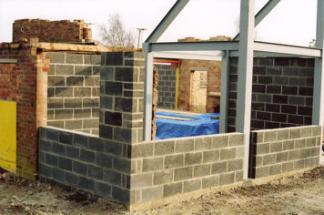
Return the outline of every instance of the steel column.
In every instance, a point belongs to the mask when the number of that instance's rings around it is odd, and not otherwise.
[[[244,179],[248,178],[249,161],[250,145],[250,131],[251,111],[252,89],[253,66],[254,40],[254,12],[255,0],[241,0],[240,21],[240,29],[241,33],[239,49],[238,81],[236,112],[236,131],[244,133],[244,161],[243,165],[244,171],[243,175]]]
[[[146,141],[151,141],[152,121],[152,109],[153,89],[153,74],[154,60],[153,53],[149,51],[149,44],[144,44],[145,62],[145,67],[144,72],[145,70],[145,75],[144,86],[145,84],[144,93],[144,133],[143,133],[145,142]]]
[[[226,133],[227,129],[227,121],[228,101],[228,89],[229,79],[228,81],[229,73],[229,51],[224,51],[223,61],[221,73],[221,89],[220,108],[220,115],[221,113],[220,120],[220,132],[222,133]]]
[[[324,67],[324,63],[323,56],[320,58],[315,58],[314,78],[314,82],[313,105],[313,113],[312,115],[313,119],[313,124],[322,126],[321,133],[321,143],[322,145],[323,137],[324,114],[324,73],[323,75]],[[320,49],[323,49],[324,43],[324,30],[323,26],[324,20],[324,1],[322,0],[318,0],[317,3],[317,20],[316,43],[316,47]],[[324,161],[321,155],[322,151],[321,146],[320,149],[320,163]]]

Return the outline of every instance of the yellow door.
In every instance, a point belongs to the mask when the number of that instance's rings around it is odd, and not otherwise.
[[[0,99],[0,167],[7,170],[11,172],[16,172],[16,102],[1,101]]]

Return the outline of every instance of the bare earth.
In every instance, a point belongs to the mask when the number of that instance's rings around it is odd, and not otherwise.
[[[172,214],[222,214],[226,215],[231,214],[285,214],[289,215],[320,214],[324,215],[324,166],[305,173],[276,180],[264,185],[254,186],[247,186],[220,192],[209,193],[188,201],[166,205],[150,210],[128,213],[124,206],[105,199],[98,198],[85,194],[65,191],[58,187],[53,187],[47,184],[33,183],[10,177],[0,177],[0,215],[11,214],[71,214],[149,214],[161,214],[165,215]]]

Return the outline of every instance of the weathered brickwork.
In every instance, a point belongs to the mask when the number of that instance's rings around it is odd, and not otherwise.
[[[13,24],[13,42],[17,42],[21,40],[33,38],[38,38],[40,42],[88,42],[92,41],[92,36],[91,29],[85,24],[83,20],[78,20],[70,21],[68,20],[54,21],[35,19],[24,19],[20,20],[16,20]]]
[[[89,133],[94,134],[98,134],[99,130],[99,115],[100,73],[101,55],[95,54],[77,54],[61,52],[50,52],[46,54],[50,60],[50,70],[48,76],[48,125],[51,126]]]
[[[250,169],[250,177],[256,178],[280,174],[302,169],[315,167],[319,165],[320,147],[321,136],[320,132],[321,128],[318,126],[307,126],[303,127],[287,128],[277,129],[261,130],[252,132],[251,156]]]
[[[158,88],[158,108],[169,109],[175,109],[176,103],[175,99],[176,95],[176,88],[175,90],[176,84],[176,72],[175,68],[172,67],[172,65],[168,65],[158,64],[156,66],[158,73],[159,77]]]
[[[144,80],[144,60],[142,52],[111,52],[102,54],[102,65],[100,77],[100,93],[100,137],[125,143],[131,144],[142,141],[143,135],[143,130]]]
[[[184,138],[165,141],[147,142],[137,144],[132,146],[131,179],[130,183],[131,193],[131,203],[134,204],[157,200],[173,196],[177,194],[186,193],[212,187],[237,183],[243,181],[243,156],[244,152],[243,141],[243,135],[238,133],[231,134]]]
[[[252,130],[259,129],[263,129],[287,127],[306,125],[311,125],[312,121],[313,84],[314,70],[314,59],[288,58],[255,58],[254,61],[253,73],[251,127]],[[228,127],[228,131],[235,131],[236,100],[237,92],[237,57],[230,60],[229,91]]]
[[[219,112],[220,108],[220,96],[214,94],[220,93],[221,83],[220,84],[221,74],[221,62],[210,61],[196,60],[181,60],[180,72],[179,97],[178,101],[180,110],[191,111],[190,102],[190,91],[191,71],[199,70],[202,71],[208,71],[207,94],[207,104],[206,111],[211,113],[215,112]]]
[[[75,133],[66,130],[62,130],[55,128],[41,128],[39,138],[39,178],[45,181],[58,183],[66,186],[75,188],[89,192],[98,195],[115,199],[116,200],[127,203],[129,202],[130,166],[130,161],[127,157],[129,148],[125,145],[106,140],[90,135]]]
[[[42,55],[36,55],[36,47],[34,47],[30,44],[25,43],[12,45],[12,44],[1,43],[0,46],[0,58],[17,59],[17,64],[0,64],[0,99],[7,101],[15,101],[17,104],[17,173],[20,176],[31,179],[35,178],[37,171],[37,127],[40,126],[37,121],[37,105],[36,103],[37,99],[41,100],[42,98],[37,98],[37,73],[48,72],[48,66],[45,57]]]

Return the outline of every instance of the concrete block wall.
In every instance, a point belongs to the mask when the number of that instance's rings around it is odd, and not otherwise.
[[[289,127],[307,125],[312,125],[313,80],[314,74],[314,59],[290,58],[254,58],[253,74],[251,124],[251,130]],[[237,92],[237,58],[231,58],[230,63],[229,88],[228,131],[235,131],[236,100]]]
[[[156,66],[158,73],[159,78],[158,87],[158,108],[174,110],[176,105],[176,100],[175,102],[176,96],[176,69],[171,66],[173,65],[168,65],[158,64]]]
[[[289,128],[273,129],[254,131],[252,133],[251,153],[250,172],[250,177],[257,178],[285,173],[296,170],[301,170],[306,168],[310,168],[318,166],[320,157],[321,133],[321,127],[317,126],[303,126],[301,127]]]
[[[131,204],[143,203],[157,200],[181,194],[200,190],[213,187],[237,183],[243,181],[243,135],[239,133],[231,133],[233,134],[216,135],[201,137],[192,137],[161,141],[145,142],[138,144],[132,145],[131,162],[131,179],[130,183],[131,197]]]
[[[132,144],[143,141],[143,137],[144,87],[144,60],[143,53],[139,52],[111,52],[102,54],[102,65],[100,77],[100,128],[99,133],[100,137],[111,140],[117,141],[124,144]]]
[[[99,130],[99,101],[101,58],[101,54],[93,54],[58,52],[50,52],[46,54],[50,61],[50,70],[48,76],[48,125],[51,126],[94,134],[98,134]]]
[[[54,128],[41,128],[39,134],[39,170],[38,175],[40,179],[44,181],[53,182],[85,191],[101,196],[111,198],[125,203],[129,203],[129,194],[128,190],[130,181],[129,172],[130,174],[130,162],[127,156],[129,154],[125,145],[102,139],[95,136]]]

